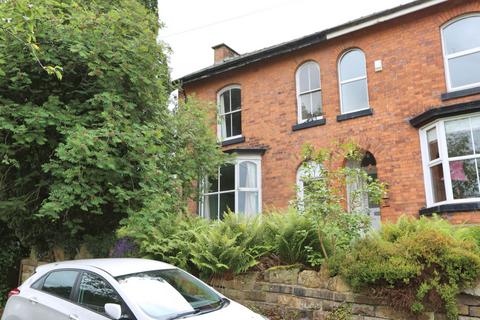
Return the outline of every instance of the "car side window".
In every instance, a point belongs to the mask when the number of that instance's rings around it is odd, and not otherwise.
[[[74,286],[78,276],[78,272],[70,270],[63,270],[59,271],[55,271],[48,274],[43,282],[41,288],[34,287],[34,288],[53,295],[66,299],[70,299]]]
[[[125,314],[125,308],[121,298],[109,283],[101,277],[92,273],[84,272],[81,277],[79,286],[78,297],[78,303],[86,308],[101,314],[106,315],[104,306],[108,303],[118,304],[121,305]],[[121,319],[130,319],[129,315],[124,314]]]

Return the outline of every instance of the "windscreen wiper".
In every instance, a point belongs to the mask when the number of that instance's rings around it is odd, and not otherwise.
[[[200,307],[194,308],[196,309],[191,311],[180,313],[166,319],[167,320],[171,320],[185,318],[193,315],[206,313],[217,310],[226,306],[230,303],[230,300],[226,299],[227,298],[222,298],[220,302],[221,304],[218,306],[221,308],[207,308],[207,307],[212,305],[207,305]]]
[[[196,314],[200,312],[200,310],[193,310],[191,311],[185,312],[176,314],[171,317],[167,318],[166,320],[180,319],[183,318]]]

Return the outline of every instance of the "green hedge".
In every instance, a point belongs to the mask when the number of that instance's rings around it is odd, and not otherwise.
[[[480,250],[477,237],[476,242],[473,234],[478,235],[478,229],[469,229],[456,227],[437,217],[416,219],[403,217],[395,224],[385,224],[380,231],[370,234],[357,242],[343,258],[336,261],[338,269],[352,287],[357,290],[366,290],[371,294],[384,298],[386,302],[397,308],[409,311],[413,313],[421,313],[428,310],[446,312],[449,319],[458,319],[456,297],[463,288],[473,285],[480,278]]]

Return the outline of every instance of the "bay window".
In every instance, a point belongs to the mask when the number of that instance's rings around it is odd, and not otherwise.
[[[227,164],[219,168],[216,176],[207,177],[202,184],[202,195],[200,203],[200,215],[208,219],[223,219],[225,212],[231,211],[241,215],[250,216],[255,215],[261,211],[261,163],[260,156],[240,156],[232,163]]]
[[[424,168],[425,183],[427,198],[427,207],[440,204],[473,202],[480,201],[480,180],[479,176],[480,166],[480,114],[453,118],[443,119],[427,126],[420,131],[422,147],[422,156]]]

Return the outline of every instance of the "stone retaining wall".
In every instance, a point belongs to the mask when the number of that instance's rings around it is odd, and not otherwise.
[[[395,311],[381,302],[365,295],[353,293],[347,285],[338,277],[330,278],[325,271],[301,271],[297,269],[272,269],[262,273],[256,272],[238,276],[231,280],[217,279],[211,281],[211,285],[227,296],[273,319],[283,319],[287,320],[302,319],[325,319],[332,310],[345,303],[350,304],[353,315],[352,320],[426,320],[447,319],[444,315],[431,313],[421,316],[415,317],[411,315]],[[459,320],[467,320],[480,319],[480,286],[460,295],[458,299],[460,314]]]

